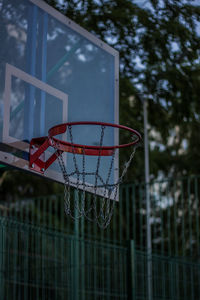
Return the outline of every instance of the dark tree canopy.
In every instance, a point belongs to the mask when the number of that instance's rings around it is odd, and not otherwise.
[[[166,176],[198,173],[197,163],[200,159],[198,148],[198,141],[200,106],[199,96],[200,92],[200,52],[199,48],[200,36],[199,24],[200,20],[200,6],[194,5],[194,1],[178,0],[180,1],[168,0],[162,1],[158,0],[144,1],[138,1],[139,5],[135,1],[127,0],[95,1],[79,1],[75,0],[63,1],[61,6],[57,1],[48,1],[48,3],[54,6],[76,22],[108,43],[120,52],[120,122],[143,131],[143,115],[141,97],[148,100],[150,148],[150,165],[151,173],[155,178],[161,173]],[[140,148],[135,165],[129,172],[127,179],[143,178],[143,152]],[[121,157],[121,163],[125,159],[126,155],[124,152]],[[124,135],[120,139],[125,140]]]

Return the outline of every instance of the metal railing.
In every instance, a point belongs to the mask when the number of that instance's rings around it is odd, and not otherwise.
[[[62,195],[55,195],[47,197],[40,197],[29,199],[13,199],[7,200],[1,199],[0,204],[0,215],[9,217],[22,222],[29,223],[53,229],[83,238],[91,238],[102,241],[109,241],[112,243],[122,243],[128,240],[134,240],[137,249],[146,250],[146,234],[147,230],[146,217],[145,187],[143,183],[122,185],[120,191],[120,200],[116,205],[113,217],[110,226],[105,230],[101,230],[94,224],[82,218],[76,222],[72,221],[69,217],[65,216]],[[165,181],[150,182],[150,214],[152,247],[153,253],[158,253],[173,256],[183,256],[192,257],[196,259],[200,257],[200,176],[187,177],[189,178],[163,180]],[[90,202],[90,194],[87,195],[86,204]]]
[[[11,300],[52,299],[57,300],[72,299],[76,300],[105,299],[147,299],[147,266],[149,257],[145,251],[135,249],[134,241],[130,241],[123,246],[108,243],[79,239],[51,229],[46,229],[42,227],[23,223],[6,218],[0,217],[0,291],[1,299]],[[152,260],[152,289],[153,299],[166,300],[195,300],[200,298],[200,264],[186,259],[153,254],[150,259]]]
[[[90,241],[76,238],[57,231],[48,229],[38,226],[30,225],[11,220],[7,218],[0,218],[0,294],[2,300],[14,300],[49,299],[56,300],[73,299],[78,300],[89,299],[127,299],[127,270],[127,251],[126,247],[103,243]]]
[[[171,300],[195,300],[200,298],[200,263],[195,263],[185,258],[170,257],[162,255],[157,255],[153,254],[150,258],[152,263],[152,300],[160,300],[164,299]],[[135,279],[136,295],[135,299],[148,299],[147,272],[147,267],[148,257],[147,253],[143,251],[137,250],[135,253]]]
[[[152,291],[152,299],[195,300],[200,298],[200,184],[200,176],[160,181],[150,183],[150,214],[152,249],[152,254],[148,255],[146,249],[147,229],[146,216],[145,185],[140,183],[122,185],[120,191],[120,201],[116,204],[114,216],[109,227],[105,230],[101,230],[94,224],[89,222],[82,218],[78,221],[74,222],[64,214],[62,195],[57,195],[27,199],[1,199],[0,206],[0,275],[1,279],[0,294],[6,296],[1,299],[67,299],[139,299],[148,299],[147,269],[150,260],[152,267],[151,277]],[[87,200],[89,203],[91,195],[87,194]]]

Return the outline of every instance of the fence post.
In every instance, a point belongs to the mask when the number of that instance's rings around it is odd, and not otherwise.
[[[143,101],[144,125],[144,138],[145,158],[145,190],[146,210],[146,223],[147,231],[146,229],[147,235],[147,250],[148,254],[147,269],[147,276],[148,300],[152,300],[152,251],[151,230],[151,226],[150,219],[151,213],[150,192],[150,187],[149,166],[149,150],[148,127],[147,105],[147,101],[145,98]]]
[[[75,300],[79,300],[79,287],[80,289],[79,282],[79,262],[79,248],[80,244],[79,227],[79,219],[77,215],[79,211],[75,210],[76,215],[75,216],[74,230],[75,230],[74,249],[74,264],[73,271],[74,269],[73,280],[73,299]],[[74,199],[75,203],[78,203],[79,199],[79,194],[77,190],[74,190]]]
[[[135,300],[136,298],[136,286],[135,275],[136,277],[135,268],[135,245],[134,240],[130,240],[129,242],[128,240],[127,255],[127,290],[128,300]]]
[[[5,228],[3,222],[1,222],[0,225],[1,225],[0,236],[0,293],[1,299],[4,299],[5,283]]]

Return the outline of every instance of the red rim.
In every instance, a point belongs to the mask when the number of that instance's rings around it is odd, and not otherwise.
[[[122,125],[108,123],[100,122],[81,121],[79,122],[70,122],[57,125],[48,130],[48,134],[51,145],[55,147],[59,150],[66,152],[69,152],[79,154],[94,155],[98,155],[105,156],[112,155],[114,150],[117,149],[133,146],[139,143],[141,139],[141,137],[140,133],[133,129]],[[54,137],[57,135],[62,134],[66,132],[68,126],[75,126],[77,125],[96,125],[108,127],[112,127],[129,131],[137,137],[138,138],[134,141],[126,144],[110,146],[104,146],[100,147],[100,146],[85,145],[77,144],[73,144],[70,142],[60,140]]]

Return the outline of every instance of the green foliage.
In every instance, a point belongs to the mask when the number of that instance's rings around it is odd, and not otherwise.
[[[21,198],[28,197],[40,196],[54,194],[63,192],[63,187],[62,185],[52,181],[44,179],[38,176],[32,175],[23,171],[14,170],[10,168],[9,170],[4,171],[4,168],[1,172],[0,181],[0,193],[2,201],[13,201]]]
[[[151,164],[151,174],[156,178],[161,172],[166,176],[197,172],[196,167],[199,160],[197,140],[194,136],[198,126],[200,109],[199,98],[200,86],[199,82],[200,76],[199,44],[200,40],[197,24],[200,20],[200,6],[194,6],[192,1],[174,1],[170,0],[162,1],[157,0],[145,1],[146,5],[142,7],[129,0],[96,1],[88,0],[72,1],[64,1],[62,6],[56,5],[64,14],[112,46],[120,52],[120,123],[138,129],[142,134],[143,122],[143,115],[142,104],[137,94],[142,95],[149,100],[148,110],[150,127],[149,131],[151,150],[150,154]],[[127,179],[143,178],[143,150],[137,153],[137,161],[128,174]],[[121,165],[127,159],[130,151],[121,153]],[[121,135],[121,142],[127,141],[126,135]]]

